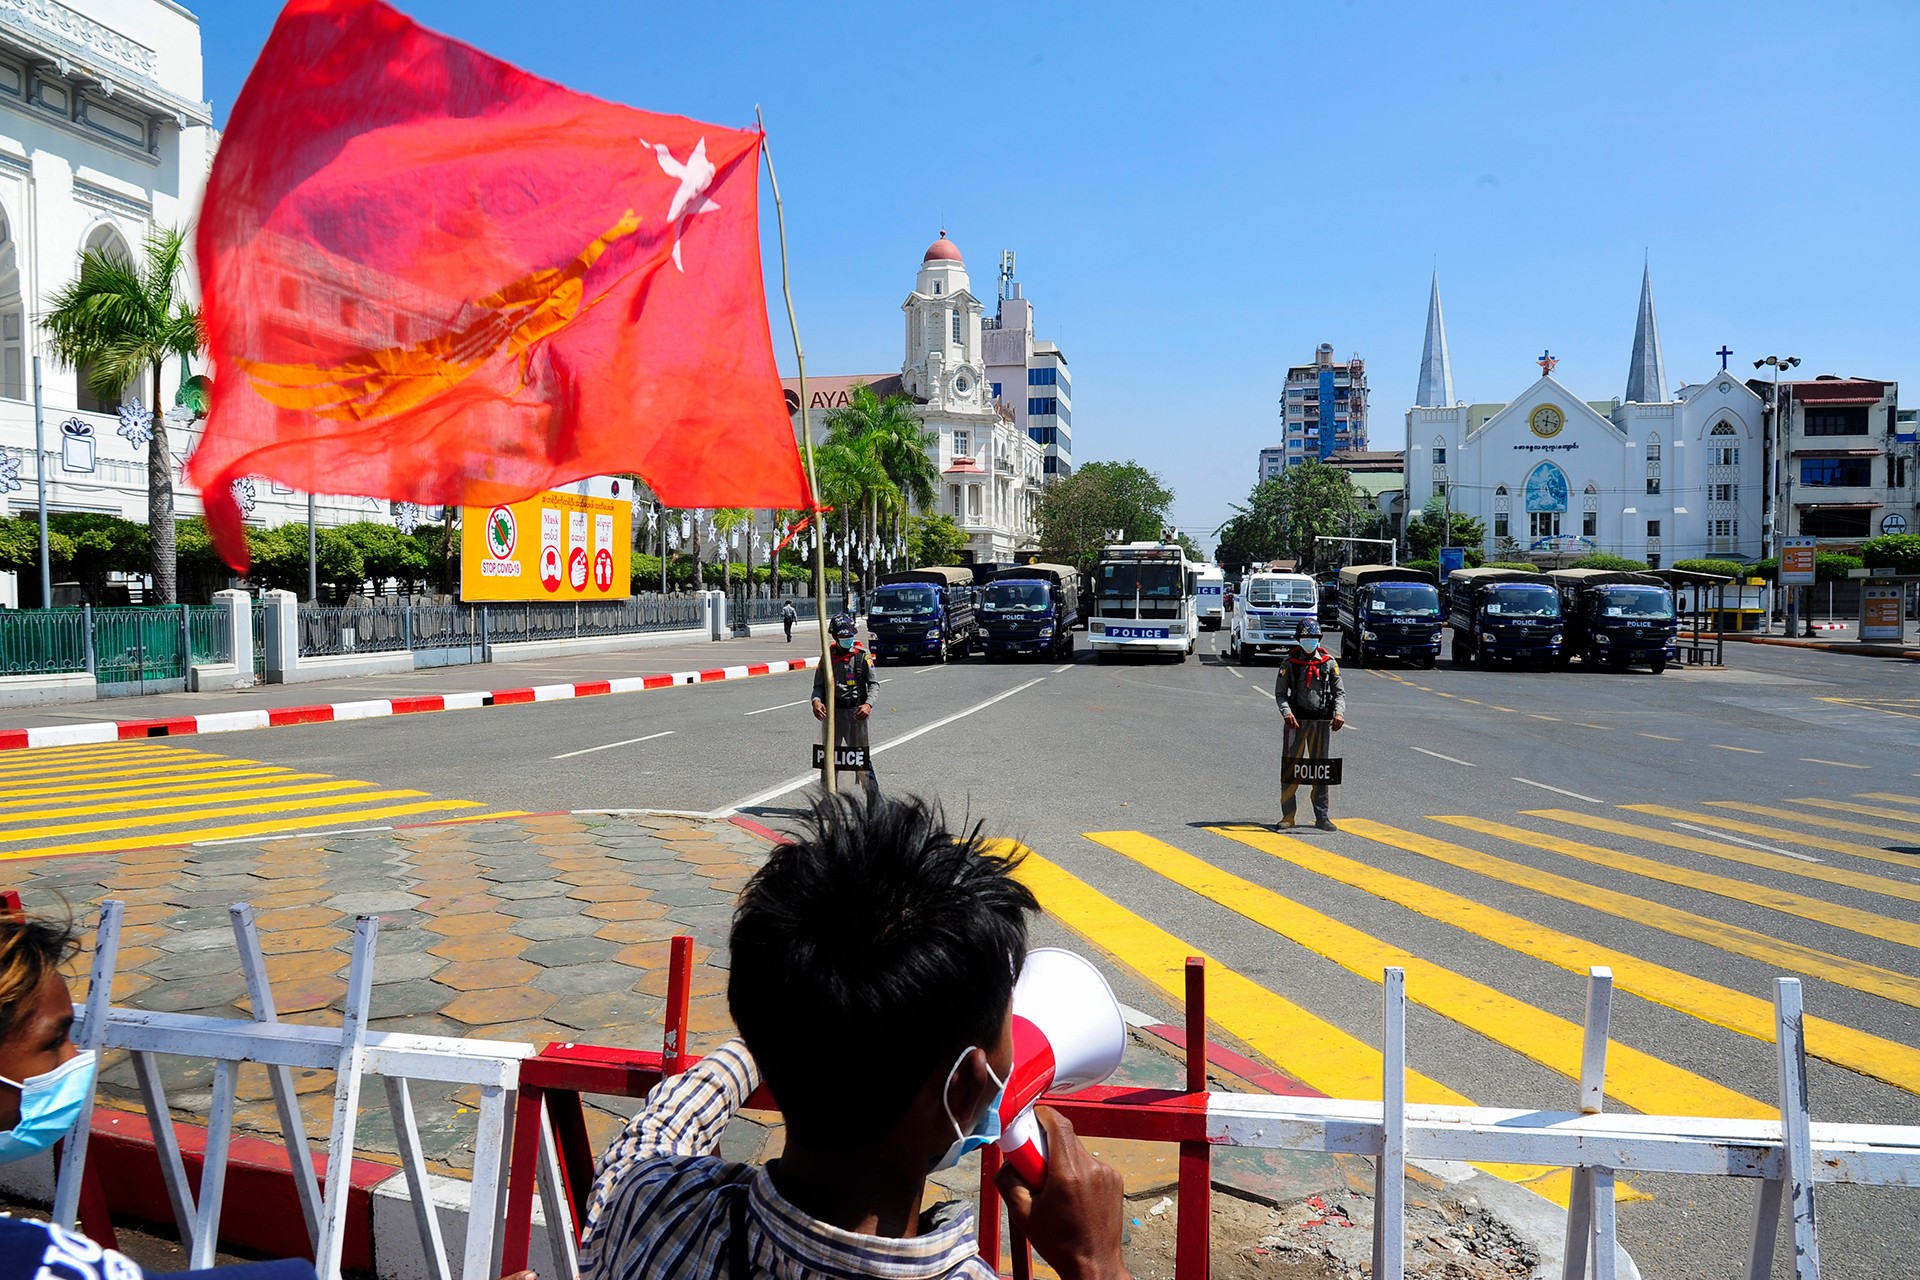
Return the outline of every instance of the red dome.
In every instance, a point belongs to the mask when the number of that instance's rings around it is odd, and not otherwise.
[[[923,258],[923,262],[942,260],[961,262],[962,258],[960,251],[946,236],[946,230],[942,229],[939,238],[927,250]]]

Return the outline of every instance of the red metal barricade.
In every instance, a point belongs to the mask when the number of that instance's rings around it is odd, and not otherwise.
[[[515,1118],[502,1266],[508,1275],[527,1266],[543,1124],[550,1125],[557,1154],[559,1189],[577,1233],[584,1224],[596,1160],[587,1132],[582,1094],[642,1097],[661,1079],[688,1069],[698,1058],[685,1052],[692,955],[691,937],[673,938],[661,1051],[654,1051],[565,1043],[551,1044],[522,1064],[519,1102]],[[1211,1146],[1207,1139],[1207,1046],[1205,1034],[1205,963],[1189,957],[1186,967],[1186,1089],[1182,1091],[1099,1085],[1068,1096],[1046,1096],[1043,1103],[1063,1113],[1082,1137],[1172,1142],[1179,1145],[1179,1209],[1176,1226],[1176,1274],[1184,1280],[1203,1280],[1210,1267]],[[979,1228],[981,1254],[999,1270],[1002,1256],[1001,1204],[994,1178],[1001,1163],[997,1147],[982,1152]],[[1031,1275],[1031,1254],[1017,1231],[1009,1231],[1006,1248],[1015,1278]],[[747,1101],[750,1109],[778,1110],[764,1086]]]

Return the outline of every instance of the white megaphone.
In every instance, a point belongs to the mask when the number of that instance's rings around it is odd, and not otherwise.
[[[1047,1175],[1046,1135],[1031,1111],[1042,1093],[1075,1091],[1102,1082],[1120,1065],[1126,1043],[1126,1025],[1120,1007],[1103,975],[1085,958],[1063,949],[1043,948],[1030,951],[1012,994],[1013,1063],[1000,1107],[1002,1126],[1001,1149],[1007,1162],[1031,1188],[1039,1189]]]

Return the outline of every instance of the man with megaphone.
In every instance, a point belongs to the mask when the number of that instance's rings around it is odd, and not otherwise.
[[[793,842],[778,847],[740,896],[730,938],[728,1005],[741,1036],[660,1085],[602,1158],[588,1212],[581,1267],[588,1280],[882,1275],[899,1280],[995,1276],[979,1249],[972,1208],[950,1201],[923,1210],[927,1176],[1006,1136],[999,1184],[1012,1222],[1065,1280],[1121,1279],[1122,1179],[1086,1151],[1063,1116],[1031,1104],[1046,1088],[1076,1089],[1104,1077],[1117,1064],[1126,1033],[1110,991],[1093,967],[1064,952],[1027,951],[1027,918],[1038,903],[978,827],[951,833],[937,808],[921,800],[840,795],[820,797]],[[786,1122],[785,1151],[764,1167],[734,1162],[718,1154],[723,1129],[763,1078]]]

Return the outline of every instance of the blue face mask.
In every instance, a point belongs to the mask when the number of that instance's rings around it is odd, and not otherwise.
[[[19,1120],[12,1130],[0,1134],[0,1164],[21,1160],[49,1149],[72,1129],[94,1085],[96,1053],[83,1050],[54,1070],[16,1081],[0,1076],[0,1081],[20,1089]]]
[[[933,1167],[933,1171],[952,1169],[964,1156],[999,1141],[1002,1131],[1000,1110],[1007,1082],[994,1074],[989,1063],[986,1071],[998,1087],[995,1094],[971,1131],[963,1131],[946,1102],[946,1095],[961,1064],[976,1046],[968,1046],[956,1060],[943,1085],[943,1104],[957,1139]]]

